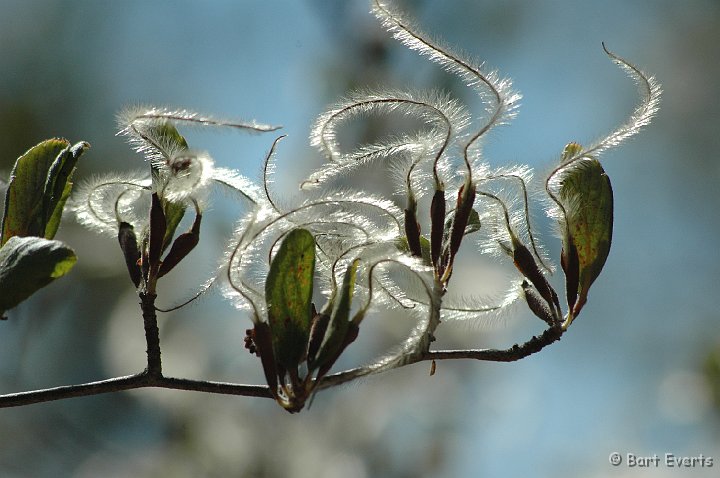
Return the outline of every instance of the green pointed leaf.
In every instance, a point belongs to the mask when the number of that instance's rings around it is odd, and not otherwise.
[[[186,205],[179,203],[171,202],[164,199],[163,198],[162,203],[166,221],[166,229],[162,247],[163,253],[172,242],[176,230],[185,214]]]
[[[481,227],[481,223],[479,213],[473,208],[470,213],[464,234],[467,235],[478,231]]]
[[[44,210],[44,194],[50,169],[59,154],[69,146],[69,142],[58,138],[44,141],[31,148],[17,160],[11,174],[9,183],[6,193],[5,208],[2,223],[0,245],[5,244],[12,236],[44,236],[47,217]]]
[[[613,223],[613,195],[610,181],[599,161],[593,158],[584,158],[571,164],[562,174],[559,198],[566,212],[567,229],[563,228],[563,251],[564,257],[563,264],[571,265],[577,263],[577,277],[571,280],[577,280],[577,297],[568,297],[572,317],[577,316],[586,301],[589,288],[599,275],[605,263],[611,246]],[[576,284],[569,284],[568,290],[574,290]],[[568,278],[576,274],[570,273]],[[567,254],[573,254],[572,258]]]
[[[173,150],[187,150],[189,147],[187,141],[179,132],[171,121],[163,121],[151,127],[151,135],[160,145],[172,145]],[[171,202],[161,197],[162,204],[166,220],[166,230],[162,246],[163,253],[171,243],[177,228],[184,216],[186,205],[184,204]],[[158,171],[153,166],[153,179]]]
[[[325,366],[330,367],[337,359],[344,346],[348,328],[350,324],[350,313],[357,269],[359,263],[359,259],[355,259],[348,267],[344,276],[342,287],[335,296],[334,304],[325,336],[318,353],[317,358],[311,366],[313,368],[317,368]]]
[[[467,235],[479,231],[481,227],[481,223],[479,213],[473,208],[470,213],[464,234]],[[452,225],[454,216],[452,215],[447,218],[444,226],[446,234],[449,234],[450,229]]]
[[[186,140],[179,132],[172,122],[168,120],[166,120],[152,127],[154,133],[153,137],[161,140],[163,144],[171,144],[175,145],[177,149],[188,149],[188,144]]]
[[[35,292],[55,279],[64,275],[73,267],[77,260],[74,251],[61,242],[37,237],[21,237],[13,236],[0,249],[0,292],[0,315],[22,302]]]
[[[286,236],[272,261],[265,287],[267,306],[268,320],[272,336],[273,348],[276,361],[286,370],[295,369],[305,353],[308,342],[312,318],[312,305],[313,279],[315,260],[315,242],[311,233],[303,229],[295,229]]]
[[[62,211],[72,188],[71,178],[79,158],[90,145],[86,142],[79,142],[71,147],[67,147],[60,152],[50,167],[47,176],[43,193],[43,215],[45,227],[44,232],[44,237],[48,239],[52,239],[57,231],[62,214]]]
[[[48,219],[45,229],[45,239],[53,239],[59,227],[62,218],[62,214],[66,203],[70,196],[73,185],[71,182],[67,182],[63,191],[55,207],[53,212]]]
[[[165,120],[152,125],[148,129],[147,137],[153,138],[154,145],[157,147],[162,147],[164,151],[169,147],[174,150],[178,151],[185,150],[189,148],[188,144],[185,138],[179,133],[177,129],[171,121]],[[153,180],[154,182],[158,173],[158,165],[152,164]]]
[[[430,242],[426,237],[421,235],[419,240],[422,257],[423,264],[427,266],[431,266],[431,246]],[[410,254],[411,252],[408,242],[407,238],[404,236],[395,240],[395,245],[398,250]]]

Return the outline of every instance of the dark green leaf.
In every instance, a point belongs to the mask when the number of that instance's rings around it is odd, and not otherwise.
[[[49,217],[45,229],[45,239],[53,239],[59,227],[62,217],[63,210],[66,203],[70,196],[73,186],[72,182],[67,182],[63,191],[52,213]]]
[[[465,235],[467,235],[476,232],[481,229],[481,224],[478,212],[473,208],[468,219],[468,223],[465,229]],[[453,213],[447,217],[444,227],[445,234],[449,234],[454,218],[454,213]]]
[[[48,171],[43,193],[43,215],[45,227],[44,236],[47,239],[52,239],[57,231],[64,206],[72,188],[71,178],[78,160],[85,150],[91,146],[85,142],[79,142],[71,147],[67,147],[60,152],[50,167]]]
[[[69,146],[69,142],[63,139],[56,139],[45,140],[30,149],[17,160],[11,174],[6,196],[0,241],[0,245],[5,244],[12,236],[45,236],[46,217],[43,210],[44,202],[44,193],[50,167],[62,151]]]
[[[55,279],[64,275],[72,268],[77,260],[74,251],[61,242],[37,237],[21,237],[13,236],[0,249],[0,311],[0,315],[19,304],[35,292]]]
[[[269,325],[271,330],[275,359],[284,369],[289,370],[297,366],[305,352],[308,343],[312,317],[312,305],[313,279],[315,260],[315,242],[311,233],[303,229],[295,229],[286,236],[272,262],[265,286]]]

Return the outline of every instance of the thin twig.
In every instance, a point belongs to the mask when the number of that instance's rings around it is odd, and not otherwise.
[[[422,361],[454,359],[472,359],[497,362],[512,362],[517,361],[536,353],[560,339],[564,331],[559,325],[554,325],[545,330],[541,335],[533,337],[524,343],[514,345],[507,349],[477,349],[428,351],[408,357],[402,366],[408,365]],[[372,374],[374,370],[367,367],[359,367],[325,376],[317,389],[325,389],[345,383],[366,375]]]
[[[0,408],[16,407],[71,398],[89,396],[135,389],[152,387],[233,395],[272,398],[268,387],[260,385],[250,385],[185,379],[150,375],[147,371],[138,374],[82,384],[63,386],[45,389],[2,395],[0,397]]]
[[[522,344],[515,344],[511,347],[507,349],[486,349],[452,350],[428,351],[422,356],[421,360],[470,359],[499,362],[512,362],[520,360],[538,352],[548,345],[552,344],[560,339],[564,331],[558,324],[547,329],[540,336],[534,336],[529,340]]]

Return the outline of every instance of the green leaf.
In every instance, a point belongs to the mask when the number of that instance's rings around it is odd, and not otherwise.
[[[186,205],[184,204],[172,202],[162,199],[162,204],[166,220],[166,228],[162,246],[163,253],[171,243],[177,228],[185,214]]]
[[[5,244],[12,236],[36,236],[52,239],[57,231],[65,204],[70,194],[72,186],[70,180],[77,161],[89,144],[84,142],[80,142],[71,147],[65,139],[49,139],[35,146],[18,158],[13,169],[7,191],[1,233],[0,244]]]
[[[58,278],[64,275],[73,267],[77,260],[74,251],[61,242],[37,237],[21,237],[13,236],[0,249],[0,292],[0,315],[19,304],[41,288]]]
[[[169,119],[152,126],[153,137],[160,141],[163,144],[174,144],[177,149],[188,149],[188,144],[186,140],[179,132],[172,122]]]
[[[53,239],[59,227],[62,217],[63,210],[66,203],[70,196],[73,185],[71,182],[67,182],[63,191],[52,213],[48,218],[45,229],[45,233],[44,237],[47,239]]]
[[[600,273],[608,256],[612,240],[613,218],[613,195],[610,180],[597,159],[587,157],[572,163],[562,174],[559,198],[566,212],[567,228],[563,228],[563,268],[576,268],[577,274],[570,270],[566,270],[566,276],[575,283],[568,285],[567,290],[577,290],[577,297],[567,297],[570,308],[570,323],[586,302],[589,289]]]
[[[48,171],[47,177],[43,194],[43,206],[45,222],[45,232],[44,237],[51,240],[55,235],[58,229],[64,207],[70,195],[73,184],[71,180],[76,165],[79,158],[90,145],[86,142],[80,142],[70,147],[66,148],[60,152]]]
[[[431,266],[431,246],[430,242],[426,237],[421,235],[420,238],[420,244],[422,259],[423,264],[427,266]],[[398,250],[410,254],[411,252],[408,242],[407,237],[403,236],[403,237],[396,239],[395,244]]]
[[[187,150],[189,147],[187,142],[170,120],[166,120],[150,127],[150,135],[158,144],[166,146],[172,145],[172,149],[177,150]],[[162,204],[166,220],[166,229],[162,247],[163,253],[172,242],[174,235],[179,224],[184,216],[186,205],[184,204],[171,202],[161,197]],[[153,178],[156,177],[157,171],[153,165]]]
[[[347,333],[350,323],[349,318],[356,275],[359,259],[355,259],[348,267],[344,276],[343,283],[338,295],[335,298],[334,304],[325,336],[318,353],[317,358],[311,366],[313,368],[325,367],[329,368],[337,359],[344,347]]]
[[[464,234],[467,235],[476,232],[481,229],[481,223],[479,213],[473,208],[470,213]]]
[[[467,235],[479,231],[481,228],[481,223],[479,213],[473,208],[470,213],[464,234]],[[452,214],[451,216],[447,218],[444,227],[447,235],[448,234],[452,225],[454,217]]]
[[[274,353],[277,363],[287,370],[295,368],[302,359],[307,347],[312,318],[312,306],[313,278],[315,263],[315,242],[311,233],[303,229],[295,229],[286,236],[272,261],[265,287],[269,326],[271,331]]]
[[[31,148],[17,160],[11,174],[6,196],[0,241],[0,245],[5,244],[12,236],[45,236],[46,217],[43,209],[44,203],[44,194],[50,168],[60,153],[69,146],[69,142],[58,138],[44,141]]]
[[[162,148],[162,153],[167,154],[167,148],[178,151],[185,150],[189,148],[187,141],[179,132],[172,122],[168,120],[164,120],[149,126],[147,136],[152,139],[152,143],[155,148]],[[153,181],[155,181],[159,172],[158,165],[151,165],[153,173]]]

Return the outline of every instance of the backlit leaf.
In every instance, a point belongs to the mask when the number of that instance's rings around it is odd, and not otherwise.
[[[45,236],[46,217],[43,210],[44,202],[44,194],[49,170],[60,153],[69,146],[69,141],[55,138],[44,141],[31,148],[17,160],[11,174],[6,196],[1,235],[0,245],[5,244],[12,236]]]
[[[566,212],[567,229],[563,228],[563,267],[568,268],[577,264],[577,277],[572,270],[565,270],[569,280],[577,281],[577,297],[568,297],[568,303],[571,308],[571,317],[577,316],[587,299],[588,290],[600,273],[608,256],[612,240],[613,218],[613,195],[610,181],[599,161],[593,158],[584,158],[571,164],[562,174],[559,198]],[[575,284],[568,284],[567,290],[575,290]]]
[[[12,236],[36,236],[52,239],[58,229],[63,209],[72,189],[71,177],[77,161],[89,144],[82,141],[71,147],[65,139],[49,139],[35,146],[18,158],[12,171],[6,195],[1,234],[0,244],[5,244]]]
[[[70,195],[73,183],[71,181],[72,176],[79,158],[90,145],[85,142],[80,142],[70,147],[66,148],[60,152],[48,171],[47,177],[43,194],[43,214],[45,221],[44,237],[51,240],[55,235],[59,226],[65,204]]]
[[[302,359],[307,347],[312,318],[312,306],[313,278],[315,263],[315,242],[311,233],[303,229],[295,229],[286,236],[272,261],[265,287],[268,315],[276,361],[286,369],[294,369]]]

